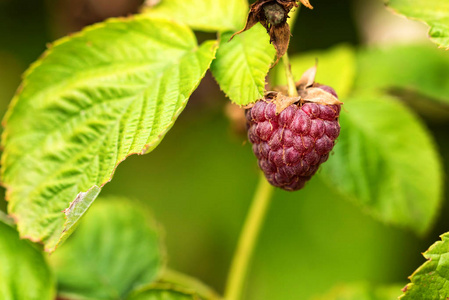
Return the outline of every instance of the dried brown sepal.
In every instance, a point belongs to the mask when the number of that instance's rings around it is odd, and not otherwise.
[[[303,90],[298,90],[298,93],[302,100],[306,102],[312,102],[324,105],[340,105],[344,103],[340,101],[339,101],[335,96],[330,93],[327,92],[322,89],[314,87],[310,87],[312,88],[307,88]]]
[[[276,106],[276,114],[279,114],[289,106],[296,103],[301,105],[307,102],[311,102],[323,105],[342,105],[344,102],[339,101],[337,97],[321,88],[320,89],[321,84],[315,83],[315,78],[317,70],[317,64],[304,72],[300,79],[296,84],[298,95],[294,97],[288,96],[288,90],[286,86],[275,87],[273,91],[266,91],[264,97],[264,101],[273,102]]]
[[[279,26],[272,26],[270,29],[270,42],[272,43],[276,50],[276,60],[274,64],[272,65],[276,65],[280,59],[286,52],[288,48],[291,34],[290,29],[288,23],[285,22],[283,25]]]
[[[276,114],[279,114],[289,106],[295,103],[300,102],[301,102],[301,97],[293,97],[287,96],[281,93],[278,93],[274,101],[276,106]]]
[[[296,86],[298,90],[308,88],[306,87],[310,87],[314,84],[317,70],[317,64],[314,66],[305,71],[302,75],[300,79],[296,84]]]
[[[251,104],[243,105],[240,107],[244,109],[249,109],[253,107],[255,104],[256,103],[249,103]]]
[[[250,10],[245,26],[243,29],[233,34],[229,40],[230,41],[232,40],[234,36],[243,32],[250,29],[252,27],[260,21],[256,18],[256,17],[254,13]]]
[[[308,0],[300,0],[300,1],[302,4],[310,9],[313,9],[313,7]]]
[[[273,102],[276,106],[276,114],[278,114],[281,112],[290,105],[301,101],[301,97],[291,97],[281,92],[275,91],[269,91],[265,93],[265,97],[264,100],[269,102]]]

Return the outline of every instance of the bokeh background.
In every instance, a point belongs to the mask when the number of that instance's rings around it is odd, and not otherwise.
[[[119,166],[112,182],[106,185],[102,194],[124,196],[146,202],[164,229],[170,267],[197,277],[217,290],[222,292],[230,261],[258,178],[258,168],[250,146],[243,135],[235,130],[226,113],[227,101],[209,73],[192,96],[187,107],[161,144],[150,155],[130,157]],[[410,231],[381,223],[365,213],[352,203],[342,198],[316,176],[303,191],[292,193],[277,190],[256,251],[247,290],[247,299],[305,299],[324,294],[338,284],[366,282],[376,285],[407,284],[407,277],[425,260],[420,254],[437,240],[439,235],[449,230],[448,205],[444,200],[438,219],[430,232],[423,236],[418,236]],[[138,11],[142,0],[0,0],[0,114],[4,114],[24,71],[45,49],[47,43],[96,22],[115,16],[125,16]],[[387,11],[379,0],[321,0],[315,2],[313,11],[302,9],[296,23],[290,48],[291,54],[331,47],[343,43],[359,47],[397,43],[428,43],[425,25],[398,17]],[[434,136],[447,170],[449,147],[449,122],[447,118],[437,120],[425,115],[424,121]],[[213,34],[197,33],[200,40],[214,38]],[[0,209],[6,211],[6,202],[0,199]]]

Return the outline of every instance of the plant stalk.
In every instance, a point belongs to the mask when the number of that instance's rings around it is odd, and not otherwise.
[[[237,248],[232,261],[225,290],[224,300],[240,300],[242,295],[245,281],[253,253],[269,207],[274,189],[267,181],[261,172],[256,191],[254,195],[250,209],[237,244]],[[287,80],[289,96],[293,97],[298,95],[294,78],[291,69],[288,55],[286,52],[282,58],[285,69]],[[293,26],[300,8],[300,7],[292,13],[289,26]]]
[[[267,181],[262,173],[261,173],[248,215],[245,221],[232,262],[225,291],[224,299],[229,300],[240,300],[242,294],[246,277],[248,272],[249,266],[265,217],[267,213],[274,189]]]
[[[291,69],[291,65],[289,59],[287,51],[283,56],[282,59],[285,68],[285,72],[287,80],[288,89],[288,93],[290,97],[297,97],[298,95],[294,78]],[[300,4],[297,8],[291,11],[289,15],[290,17],[288,20],[289,25],[292,31],[294,27],[297,17],[302,5]]]
[[[283,63],[285,68],[286,78],[287,76],[288,95],[291,97],[297,97],[298,95],[295,82],[291,69],[291,64],[290,66],[289,58],[287,53],[285,53],[282,58]]]

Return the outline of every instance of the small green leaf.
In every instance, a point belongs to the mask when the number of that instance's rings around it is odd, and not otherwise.
[[[143,154],[151,151],[159,144],[185,106],[189,97],[198,85],[214,57],[217,46],[217,41],[208,41],[199,46],[193,33],[189,28],[169,21],[152,19],[147,16],[136,16],[125,19],[114,19],[89,27],[82,32],[56,42],[27,72],[21,88],[7,114],[3,139],[4,151],[2,159],[3,181],[7,187],[8,209],[18,221],[18,229],[21,235],[45,243],[46,250],[52,251],[59,242],[62,233],[69,234],[73,225],[70,217],[64,229],[65,217],[63,212],[77,196],[90,190],[95,186],[100,188],[110,180],[118,164],[132,154]],[[72,204],[71,211],[83,211]]]
[[[167,284],[158,284],[149,286],[133,293],[127,300],[207,300],[199,296],[196,292],[192,290],[188,290],[173,285]]]
[[[347,45],[339,45],[325,51],[317,51],[293,56],[290,60],[293,75],[296,81],[300,79],[302,74],[308,69],[318,63],[316,78],[316,82],[333,87],[337,93],[340,99],[346,98],[352,88],[356,73],[356,63],[355,54],[353,48]],[[287,84],[284,67],[279,65],[274,69],[273,76],[273,85],[285,85]]]
[[[321,174],[328,183],[371,213],[383,221],[411,228],[419,233],[424,233],[429,228],[437,213],[442,195],[442,170],[441,161],[432,138],[420,121],[395,99],[379,95],[358,95],[346,101],[340,117],[341,133],[333,152],[328,161],[323,165]]]
[[[248,12],[248,2],[245,0],[197,0],[193,1],[177,0],[162,0],[156,6],[145,6],[143,12],[151,16],[162,17],[186,24],[195,30],[208,31],[217,31],[221,32],[226,31],[236,31],[240,29],[244,26],[247,12]]]
[[[159,275],[163,267],[164,259],[164,254],[161,248],[158,232],[150,214],[137,203],[133,203],[126,199],[116,198],[108,198],[97,202],[93,205],[80,224],[78,229],[57,252],[52,255],[50,261],[56,272],[58,280],[60,294],[68,298],[97,299],[124,299],[131,291],[144,285],[152,283]]]
[[[264,97],[265,85],[265,79],[270,67],[273,62],[276,51],[269,41],[269,37],[262,25],[257,24],[249,30],[237,35],[230,41],[231,33],[226,33],[221,36],[221,41],[217,56],[211,66],[211,70],[220,87],[231,100],[233,102],[239,105],[246,105]]]
[[[372,48],[359,51],[357,55],[357,63],[358,71],[354,87],[354,89],[361,90],[372,90],[379,89],[386,90],[394,88],[414,92],[433,99],[445,104],[449,104],[449,74],[447,71],[449,68],[449,52],[425,45],[400,45],[380,48]]]
[[[20,239],[17,232],[11,227],[0,221],[0,299],[5,300],[53,300],[55,297],[55,280],[41,252],[35,249],[28,241]]]
[[[446,233],[441,236],[442,241],[439,241],[434,244],[423,254],[427,261],[414,272],[411,277],[411,282],[403,289],[404,293],[399,299],[404,300],[436,300],[443,299],[445,300],[449,298],[449,233]]]
[[[397,300],[401,290],[402,286],[397,285],[389,286],[373,286],[366,284],[356,284],[340,285],[333,288],[330,292],[323,296],[314,298],[311,300]]]
[[[430,26],[429,36],[432,41],[444,48],[449,49],[449,2],[446,0],[434,0],[430,1],[424,0],[385,0],[386,4],[398,13],[415,20],[419,20]]]

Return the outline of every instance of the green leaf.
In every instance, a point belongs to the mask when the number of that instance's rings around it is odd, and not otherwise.
[[[230,41],[231,33],[226,33],[221,36],[221,41],[217,56],[211,66],[211,70],[220,87],[231,100],[233,102],[240,105],[246,105],[264,97],[265,85],[265,79],[272,63],[276,52],[274,48],[269,41],[269,37],[262,25],[257,24],[249,30],[237,35]]]
[[[2,157],[3,169],[3,180],[6,186],[10,213],[16,217],[20,234],[35,240],[43,241],[47,250],[54,250],[60,239],[62,232],[70,233],[72,225],[71,220],[64,226],[65,219],[63,212],[76,197],[96,186],[100,188],[110,180],[118,164],[132,154],[144,154],[154,149],[172,126],[205,73],[214,57],[217,45],[215,41],[209,41],[198,47],[195,36],[189,28],[169,21],[152,19],[145,16],[138,16],[125,19],[114,19],[89,27],[82,32],[56,42],[27,72],[20,91],[14,99],[7,115],[3,143],[5,150]],[[69,211],[80,211],[72,205]]]
[[[341,285],[337,286],[324,296],[318,297],[313,298],[312,300],[397,300],[401,290],[402,286],[397,285],[389,286],[373,286],[368,284],[364,284],[355,284]]]
[[[414,20],[419,20],[425,23],[430,27],[429,34],[430,39],[441,47],[449,49],[449,2],[446,0],[434,0],[430,1],[424,0],[385,0],[386,4],[396,12]]]
[[[441,236],[442,241],[439,241],[434,244],[423,254],[427,261],[414,272],[411,277],[411,282],[403,289],[404,293],[399,299],[404,300],[430,300],[447,299],[449,296],[449,233],[446,233]]]
[[[441,161],[432,138],[422,123],[399,102],[392,98],[378,95],[358,95],[345,102],[340,118],[341,134],[334,149],[334,153],[324,165],[321,174],[329,184],[360,205],[373,215],[386,222],[410,228],[419,233],[425,232],[430,226],[438,210],[442,194],[442,171]]]
[[[17,232],[11,227],[0,221],[0,299],[5,300],[54,300],[56,287],[54,276],[51,272],[41,252],[34,248],[28,241],[20,239]]]
[[[188,290],[173,285],[167,284],[159,284],[155,285],[149,286],[133,293],[127,300],[201,300],[206,299],[201,297],[196,293],[192,290]]]
[[[435,100],[445,104],[449,104],[449,74],[447,71],[449,68],[449,52],[424,45],[400,45],[381,48],[372,48],[359,51],[357,55],[357,63],[358,71],[355,83],[354,89],[361,90],[372,90],[379,89],[383,90],[396,89],[410,91]]]
[[[155,6],[145,6],[142,12],[152,16],[160,17],[174,20],[185,24],[196,30],[207,31],[217,31],[221,32],[226,31],[236,31],[243,28],[248,10],[248,2],[245,0],[197,0],[193,1],[177,0],[163,0]]]
[[[78,229],[57,252],[52,255],[50,261],[57,274],[60,295],[68,298],[95,299],[124,299],[134,289],[153,282],[159,275],[163,267],[164,255],[160,243],[160,238],[151,215],[141,206],[126,199],[116,198],[105,198],[95,203],[80,224]]]
[[[356,73],[356,58],[353,48],[347,45],[339,45],[325,51],[316,51],[294,56],[290,59],[293,74],[296,81],[298,81],[303,73],[318,62],[316,81],[322,84],[329,85],[335,89],[340,99],[346,98],[352,88]],[[284,67],[278,65],[273,71],[273,77],[272,81],[273,85],[286,85],[287,83]]]

